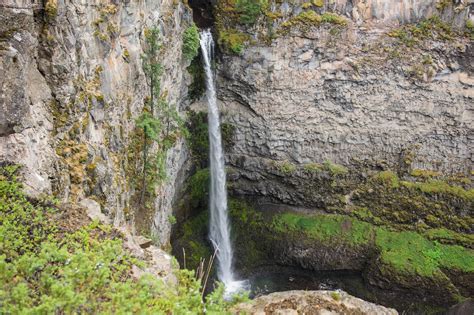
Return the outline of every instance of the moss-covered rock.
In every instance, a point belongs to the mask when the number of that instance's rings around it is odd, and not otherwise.
[[[374,290],[388,290],[392,292],[399,292],[400,296],[412,296],[411,300],[430,296],[428,304],[446,306],[454,303],[463,297],[472,295],[474,288],[466,279],[472,279],[474,275],[474,251],[466,246],[442,244],[432,238],[440,231],[431,231],[424,235],[413,231],[398,231],[368,223],[347,215],[329,214],[306,214],[298,212],[284,211],[278,213],[266,211],[261,212],[253,210],[250,205],[233,200],[230,206],[236,243],[243,246],[236,246],[238,265],[247,270],[267,264],[280,264],[299,267],[310,270],[352,270],[362,272]],[[462,240],[472,247],[473,243],[467,237]]]

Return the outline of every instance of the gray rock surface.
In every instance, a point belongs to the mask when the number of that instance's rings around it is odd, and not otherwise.
[[[381,19],[397,19],[409,11],[413,16],[401,22],[413,22],[430,15],[435,6],[435,1],[392,1],[357,1],[358,5],[370,7],[371,15],[361,24],[353,16],[347,26],[335,32],[336,27],[327,24],[302,30],[295,28],[277,36],[269,45],[257,40],[239,56],[224,55],[220,64],[218,81],[220,105],[225,120],[235,127],[234,146],[227,154],[227,163],[233,167],[232,186],[239,195],[272,195],[284,203],[297,204],[302,202],[287,202],[302,199],[290,192],[294,189],[276,184],[271,161],[300,165],[330,161],[357,170],[357,175],[364,177],[366,170],[391,169],[406,174],[415,169],[433,170],[446,175],[460,174],[468,178],[472,176],[474,137],[474,91],[472,67],[472,39],[461,36],[449,41],[428,39],[419,41],[414,47],[407,47],[397,39],[386,35],[399,27],[390,23],[379,23]],[[469,10],[466,3],[442,18],[454,23],[460,18],[466,20]],[[390,8],[383,13],[377,13],[385,7]],[[403,11],[396,11],[399,6],[403,7]]]
[[[76,201],[92,197],[99,202],[103,212],[112,216],[115,224],[133,223],[133,210],[130,201],[132,192],[127,179],[127,156],[136,119],[141,113],[147,91],[141,60],[144,29],[157,26],[161,31],[163,48],[161,54],[164,70],[161,84],[170,104],[183,110],[187,93],[187,63],[182,57],[182,33],[191,21],[191,12],[184,3],[167,0],[153,1],[35,1],[10,0],[0,2],[0,68],[1,72],[0,115],[0,160],[24,165],[23,172],[26,188],[31,195],[54,194],[64,202]],[[179,141],[169,152],[167,160],[168,181],[160,187],[153,207],[155,214],[148,224],[156,240],[162,245],[168,244],[171,226],[169,222],[175,191],[181,180],[177,176],[187,158],[183,141]]]
[[[233,314],[253,314],[257,315],[270,314],[290,315],[297,314],[333,315],[342,314],[346,315],[355,314],[360,314],[395,315],[399,313],[396,310],[370,303],[354,297],[343,291],[289,291],[274,293],[264,296],[258,297],[250,303],[240,304],[233,309]]]

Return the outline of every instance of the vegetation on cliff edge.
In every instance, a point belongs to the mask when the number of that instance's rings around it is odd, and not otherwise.
[[[7,165],[0,168],[0,301],[2,312],[9,314],[94,313],[121,314],[129,313],[180,314],[226,313],[232,302],[223,301],[223,289],[221,285],[202,302],[201,295],[201,284],[194,276],[193,272],[185,270],[176,270],[178,282],[176,286],[166,284],[152,275],[143,276],[139,279],[133,278],[131,270],[133,265],[144,267],[146,263],[133,257],[123,248],[121,235],[110,226],[89,221],[81,208],[69,208],[56,205],[53,201],[29,199],[22,191],[22,186],[16,178],[17,166]]]

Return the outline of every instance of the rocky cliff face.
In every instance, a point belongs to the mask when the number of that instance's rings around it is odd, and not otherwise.
[[[166,164],[168,180],[159,190],[148,214],[136,214],[130,200],[134,190],[129,185],[130,169],[133,163],[130,159],[135,121],[142,111],[145,97],[148,92],[142,66],[144,32],[146,28],[159,27],[162,46],[160,60],[164,67],[161,83],[162,91],[168,102],[179,109],[183,108],[187,92],[185,70],[187,65],[182,56],[182,33],[192,21],[190,9],[180,2],[168,0],[158,1],[34,1],[10,0],[0,3],[0,65],[1,71],[0,160],[24,165],[23,172],[29,193],[36,195],[53,194],[63,201],[80,201],[85,198],[92,198],[101,205],[104,212],[114,216],[116,225],[138,220],[139,230],[152,232],[162,245],[169,243],[171,207],[176,189],[180,184],[178,173],[186,159],[186,153],[181,140],[168,152]]]
[[[323,6],[307,6],[286,3],[272,6],[273,19],[263,30],[259,21],[249,29],[245,27],[243,31],[257,34],[240,55],[223,55],[219,75],[220,97],[225,118],[235,126],[234,146],[228,155],[229,163],[235,167],[235,191],[239,194],[259,195],[292,204],[312,204],[287,198],[279,186],[269,184],[278,165],[288,168],[289,173],[297,166],[306,165],[308,169],[325,161],[343,165],[351,169],[358,169],[357,174],[366,177],[368,171],[390,169],[407,176],[414,170],[426,170],[439,174],[472,177],[473,113],[474,83],[472,75],[472,39],[455,25],[465,25],[470,9],[466,2],[455,4],[448,1],[444,9],[435,1],[389,1],[325,2]],[[400,22],[407,22],[424,21],[414,26],[400,26]],[[325,9],[335,9],[335,14],[327,14]],[[224,19],[224,26],[233,23]]]
[[[216,11],[216,29],[223,52],[218,67],[218,89],[224,120],[233,126],[232,146],[227,151],[229,194],[252,202],[257,213],[252,219],[245,207],[230,210],[233,217],[240,268],[277,263],[312,270],[354,270],[362,272],[367,282],[386,298],[420,299],[431,295],[428,304],[446,306],[455,303],[458,297],[472,295],[473,288],[461,279],[472,279],[473,263],[444,262],[442,257],[455,257],[438,251],[434,260],[430,250],[441,244],[448,250],[463,250],[459,257],[472,257],[473,195],[473,163],[474,105],[472,1],[271,1],[268,7],[262,6],[260,16],[250,9],[233,7],[231,1],[221,0]],[[395,242],[417,250],[408,254],[395,250]],[[349,244],[360,237],[368,237],[362,248]],[[286,220],[258,223],[275,215],[282,215]],[[421,266],[429,266],[434,261],[435,270],[423,273]],[[331,232],[326,220],[340,220]],[[425,261],[418,265],[409,258],[417,255]],[[280,226],[282,235],[276,238],[274,228]],[[356,220],[364,221],[358,230]],[[375,241],[375,246],[365,246]]]

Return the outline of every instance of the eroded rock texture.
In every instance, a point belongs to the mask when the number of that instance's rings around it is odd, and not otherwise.
[[[393,309],[392,309],[370,303],[354,297],[342,291],[337,292],[325,291],[289,291],[285,292],[274,293],[260,297],[249,303],[237,305],[233,310],[233,313],[264,314],[313,314],[317,315],[330,314],[368,314],[391,315],[399,314]]]
[[[161,245],[169,243],[170,227],[169,219],[175,188],[180,184],[177,175],[187,157],[181,140],[169,152],[167,159],[168,182],[160,188],[148,214],[136,214],[130,200],[133,190],[129,185],[130,168],[129,149],[132,145],[135,121],[142,111],[144,99],[148,92],[142,66],[144,32],[145,28],[158,27],[161,34],[162,47],[160,59],[164,67],[161,85],[169,103],[181,110],[186,93],[185,61],[182,57],[182,33],[191,21],[191,13],[188,7],[180,2],[164,0],[160,1],[31,1],[11,0],[0,3],[0,65],[1,69],[0,160],[22,164],[27,188],[32,195],[54,194],[64,201],[78,201],[89,196],[100,203],[104,212],[113,215],[116,224],[136,220],[140,230],[152,230]]]
[[[315,22],[306,17],[290,18],[303,11],[300,5],[274,7],[275,12],[285,12],[273,25],[273,39],[269,42],[256,37],[240,56],[223,55],[219,71],[219,95],[226,120],[235,126],[234,145],[228,156],[229,163],[236,171],[231,178],[235,179],[236,194],[267,196],[281,202],[302,205],[297,196],[287,196],[274,182],[269,160],[287,164],[300,165],[330,161],[357,170],[357,175],[366,176],[366,170],[392,169],[402,175],[417,169],[434,171],[446,175],[472,176],[474,128],[474,80],[472,76],[472,40],[455,27],[458,20],[465,22],[469,14],[468,4],[451,4],[444,10],[437,9],[435,1],[418,1],[410,5],[404,1],[360,1],[349,11],[347,2],[333,5],[347,22],[346,26]],[[424,21],[431,31],[414,42],[407,42],[401,34],[408,28],[399,26],[398,22]],[[450,24],[450,39],[434,36],[437,27],[445,24],[442,19]],[[354,15],[355,10],[362,13],[361,5],[370,9],[367,17],[360,21]],[[442,17],[425,20],[436,13]],[[258,25],[248,32],[260,30]],[[262,30],[264,39],[269,34]],[[316,8],[316,12],[325,12],[320,8]]]

